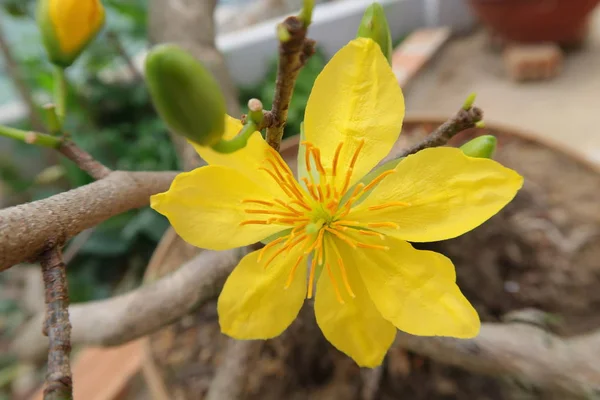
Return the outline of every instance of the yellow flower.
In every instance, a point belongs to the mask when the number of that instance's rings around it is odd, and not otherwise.
[[[435,252],[415,250],[407,241],[424,242],[453,238],[475,228],[495,214],[513,198],[522,184],[522,177],[492,160],[471,158],[454,148],[428,149],[406,158],[395,169],[383,173],[366,186],[357,182],[388,154],[399,135],[404,113],[403,95],[385,58],[371,39],[356,39],[339,51],[327,65],[316,81],[307,105],[305,120],[305,138],[298,159],[300,180],[296,181],[291,170],[277,153],[267,145],[258,132],[250,139],[248,147],[228,156],[198,146],[197,151],[211,165],[178,175],[168,192],[152,196],[152,207],[167,216],[178,233],[188,242],[200,247],[218,250],[247,245],[278,233],[269,245],[244,257],[228,279],[218,301],[219,320],[223,333],[239,339],[267,339],[281,334],[296,317],[306,297],[315,299],[316,320],[328,341],[362,366],[377,366],[395,338],[396,328],[415,335],[437,335],[467,338],[477,335],[480,325],[478,315],[457,287],[454,267],[449,259]],[[227,117],[227,134],[230,138],[242,128],[240,122]]]
[[[44,44],[52,62],[63,67],[71,65],[85,47],[96,35],[104,25],[105,13],[102,3],[98,0],[39,0],[37,14],[38,23],[42,33]]]

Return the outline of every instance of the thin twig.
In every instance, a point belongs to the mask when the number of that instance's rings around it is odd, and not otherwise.
[[[314,41],[306,38],[307,29],[303,22],[297,17],[291,16],[284,20],[279,29],[285,37],[280,39],[279,50],[279,60],[277,74],[275,91],[272,108],[266,117],[264,123],[267,127],[266,136],[267,143],[276,150],[279,150],[288,113],[290,103],[298,74],[308,59],[314,52]]]
[[[97,180],[104,178],[109,175],[112,171],[107,167],[96,160],[87,152],[78,146],[72,141],[69,139],[65,139],[63,143],[57,149],[60,153],[72,161],[82,170],[87,173],[93,178]]]
[[[177,172],[134,172],[114,171],[105,178],[84,186],[40,200],[0,210],[0,271],[7,269],[20,262],[35,260],[47,247],[49,238],[53,238],[57,245],[62,245],[69,239],[82,231],[93,227],[111,217],[130,210],[147,206],[151,195],[167,191]]]
[[[483,111],[475,106],[466,110],[460,109],[455,116],[450,119],[440,126],[422,141],[398,154],[397,158],[405,157],[427,148],[434,147],[443,146],[453,137],[457,134],[467,129],[474,128],[477,122],[481,121],[483,117]]]
[[[62,259],[60,247],[52,247],[40,255],[40,260],[45,288],[46,316],[43,332],[49,338],[48,362],[44,400],[72,400],[72,378],[69,358],[71,350],[71,345],[70,341],[71,329],[68,310],[69,302],[66,274],[66,267]]]
[[[128,293],[108,299],[81,304],[75,304],[70,307],[70,316],[73,327],[71,341],[73,345],[88,345],[103,346],[118,345],[151,333],[180,318],[218,295],[226,279],[239,261],[250,250],[243,248],[218,252],[212,251],[204,251],[172,273]],[[21,360],[38,361],[47,352],[47,343],[43,339],[39,327],[43,322],[44,318],[43,314],[38,314],[29,320],[11,346]]]

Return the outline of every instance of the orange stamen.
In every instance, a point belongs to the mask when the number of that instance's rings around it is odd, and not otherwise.
[[[248,225],[252,224],[265,225],[269,224],[270,222],[266,220],[246,220],[248,221],[244,221],[239,224],[241,226]]]
[[[385,239],[385,235],[378,232],[362,230],[357,230],[359,233],[360,234],[367,236],[376,236],[383,240]]]
[[[271,147],[269,145],[268,150],[270,151],[278,165],[289,175],[293,175],[293,174],[289,168],[289,166],[284,162],[283,161],[279,153]]]
[[[318,171],[321,175],[325,176],[326,174],[324,167],[323,167],[320,155],[320,150],[317,148],[312,148],[313,156],[315,160],[316,166]]]
[[[354,167],[357,160],[359,154],[365,142],[364,139],[360,141],[358,146],[351,160],[350,164],[350,168],[352,168]]]
[[[279,199],[275,199],[275,201],[276,203],[290,211],[295,213],[295,215],[302,215],[302,212],[298,210],[294,209],[294,208],[287,204],[283,201]]]
[[[324,202],[325,198],[324,194],[322,190],[321,186],[317,186],[318,193],[319,197],[319,201],[322,202]]]
[[[354,298],[356,296],[355,295],[349,283],[346,270],[343,262],[342,258],[338,258],[338,263],[344,285],[349,295]]]
[[[369,249],[385,250],[389,250],[389,246],[374,245],[357,242],[357,247]]]
[[[294,278],[295,273],[297,269],[297,268],[304,257],[304,255],[300,255],[290,271],[288,278],[284,287],[286,289],[288,289],[290,286]]]
[[[286,194],[290,197],[294,197],[291,192],[287,188],[285,182],[278,179],[276,175],[271,171],[263,167],[262,167],[258,169],[262,170],[268,173],[275,181]]]
[[[310,194],[313,198],[315,201],[319,201],[318,195],[317,194],[315,190],[313,185],[310,183],[306,177],[303,177],[302,179],[304,183],[305,183]]]
[[[378,210],[390,207],[406,207],[411,205],[410,203],[397,201],[399,202],[390,202],[376,205],[368,207],[369,208],[367,209],[371,211]]]
[[[368,222],[367,227],[372,228],[382,228],[387,227],[397,229],[401,228],[400,227],[398,224],[391,222],[381,222],[377,223],[369,223]]]
[[[301,214],[275,210],[260,210],[250,209],[246,209],[243,211],[249,214],[259,214],[276,215],[290,217],[296,217],[300,215],[302,215]]]
[[[307,211],[311,211],[312,209],[307,205],[303,202],[298,200],[293,200],[289,203],[292,204],[296,204],[301,207],[307,210]]]
[[[336,176],[337,170],[337,166],[341,149],[342,148],[343,142],[340,142],[337,147],[335,152],[332,164],[332,176]]]
[[[248,203],[254,203],[267,206],[274,206],[274,203],[266,201],[255,199],[244,199],[246,200],[242,200],[242,202],[243,204]]]
[[[386,177],[396,172],[395,170],[389,170],[382,173],[371,181],[364,189],[364,192],[368,192],[370,190],[379,183]]]
[[[283,236],[285,237],[280,237],[264,246],[263,249],[260,250],[259,255],[257,259],[257,262],[260,262],[262,259],[266,250],[267,250],[280,243],[284,240],[287,239],[287,236]]]
[[[309,276],[309,282],[307,294],[307,299],[311,299],[313,295],[314,279],[316,267],[317,258],[313,256],[313,259],[311,263],[311,266]]]
[[[308,221],[311,219],[307,217],[299,217],[295,218],[276,218],[268,221],[271,221],[268,223],[272,223],[291,224],[295,224],[299,222]]]
[[[337,299],[340,304],[344,304],[345,303],[342,297],[340,292],[336,281],[333,275],[333,273],[329,264],[328,262],[326,265],[327,272],[332,283],[333,288]]]
[[[349,237],[334,229],[328,227],[323,228],[348,244],[353,248],[357,248],[355,241]]]

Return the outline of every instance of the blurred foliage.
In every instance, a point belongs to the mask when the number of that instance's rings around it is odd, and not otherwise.
[[[300,131],[300,125],[304,118],[304,113],[310,92],[318,75],[322,70],[326,64],[326,60],[322,53],[318,50],[308,61],[306,65],[299,73],[292,99],[288,112],[288,118],[284,132],[284,138],[298,134]],[[277,71],[277,58],[274,58],[263,81],[256,85],[240,89],[239,99],[244,112],[247,112],[247,103],[249,99],[254,98],[261,99],[266,110],[272,107]]]
[[[176,155],[165,128],[154,112],[146,87],[140,80],[106,76],[106,71],[127,69],[127,65],[117,52],[114,41],[108,40],[105,34],[96,40],[68,72],[70,80],[70,95],[65,129],[82,148],[113,169],[136,170],[172,170],[178,168]],[[68,269],[71,298],[73,302],[92,300],[109,296],[131,270],[139,279],[155,247],[168,225],[167,219],[146,207],[117,216],[98,226],[80,248]],[[40,199],[65,190],[89,183],[93,180],[68,160],[50,155],[42,149],[15,142],[12,160],[0,157],[0,179],[24,201]],[[146,0],[103,0],[109,16],[107,30],[114,32],[117,39],[127,43],[146,41]],[[15,51],[23,74],[38,98],[50,100],[53,83],[50,65],[45,57]],[[57,161],[64,169],[64,174],[53,183],[39,184],[27,169],[29,161],[40,161],[41,169]],[[24,23],[32,23],[34,0],[3,0],[1,4],[10,15],[22,19]],[[27,127],[26,122],[21,122],[21,127]]]

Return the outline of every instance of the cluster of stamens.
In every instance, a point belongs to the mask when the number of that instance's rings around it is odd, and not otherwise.
[[[328,174],[323,165],[319,149],[309,142],[300,143],[305,147],[305,163],[308,177],[303,178],[306,189],[301,187],[295,179],[292,172],[275,150],[269,148],[273,156],[266,159],[265,165],[260,168],[270,176],[287,196],[286,200],[274,198],[270,201],[255,199],[246,199],[241,202],[255,207],[243,210],[251,217],[240,225],[260,224],[265,225],[275,224],[289,227],[289,232],[266,245],[260,252],[258,262],[262,260],[269,249],[280,246],[265,263],[265,269],[277,257],[297,246],[305,249],[292,266],[285,287],[289,287],[301,262],[308,255],[312,253],[312,259],[310,263],[307,298],[313,298],[315,274],[318,265],[326,269],[339,302],[344,303],[337,281],[334,276],[331,263],[335,259],[343,285],[349,297],[355,297],[343,260],[339,254],[325,254],[325,240],[329,240],[328,235],[344,242],[353,248],[388,250],[387,246],[365,243],[355,238],[358,235],[378,237],[383,240],[385,235],[375,230],[379,228],[398,228],[398,224],[391,222],[361,223],[346,218],[355,204],[386,177],[395,172],[394,170],[385,171],[366,185],[359,183],[348,193],[353,171],[360,152],[364,145],[362,140],[353,154],[341,186],[336,185],[339,159],[343,143],[338,145],[334,154],[331,172]],[[405,202],[390,202],[369,207],[368,210],[377,210],[389,207],[408,206]]]

